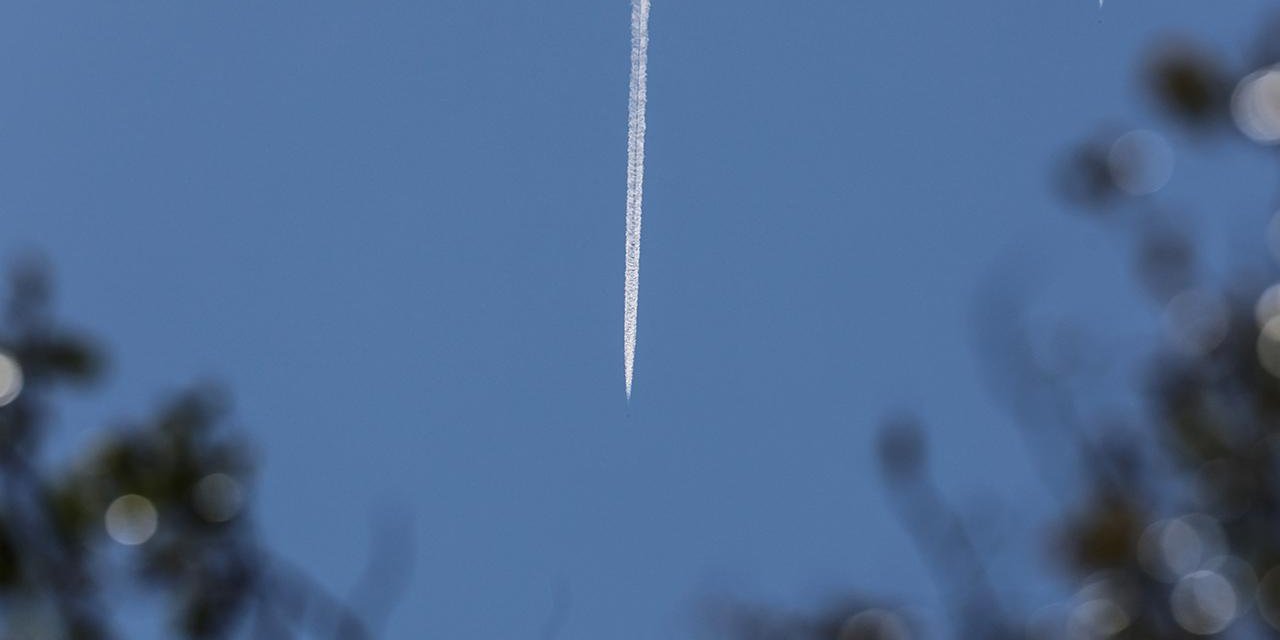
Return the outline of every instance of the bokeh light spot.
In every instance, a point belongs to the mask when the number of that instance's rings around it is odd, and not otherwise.
[[[1106,638],[1116,635],[1129,626],[1130,618],[1116,602],[1108,599],[1096,599],[1083,602],[1074,608],[1068,621],[1068,638]]]
[[[1259,297],[1255,305],[1255,318],[1259,328],[1265,326],[1268,321],[1280,315],[1280,285],[1272,285],[1263,292]]]
[[[1168,142],[1160,134],[1145,130],[1135,130],[1120,136],[1112,145],[1108,154],[1108,167],[1113,181],[1118,188],[1132,195],[1144,195],[1156,192],[1169,181],[1173,170],[1173,152]]]
[[[1258,580],[1253,568],[1249,563],[1238,557],[1230,555],[1224,555],[1214,560],[1209,564],[1208,568],[1225,578],[1232,586],[1236,596],[1238,615],[1244,613],[1253,606],[1258,586]]]
[[[1263,327],[1259,335],[1257,345],[1257,353],[1261,366],[1274,376],[1280,377],[1280,315],[1269,320]]]
[[[137,494],[126,494],[113,501],[106,511],[104,519],[106,529],[110,537],[120,544],[133,546],[143,544],[153,536],[158,527],[158,513],[150,500]]]
[[[223,522],[233,519],[239,512],[243,503],[243,495],[240,483],[225,473],[213,473],[202,478],[194,488],[192,497],[193,507],[200,516],[210,522]]]
[[[1270,144],[1280,142],[1280,69],[1272,67],[1254,72],[1240,81],[1233,94],[1231,102],[1231,111],[1237,126],[1245,135],[1256,142]]]
[[[17,360],[9,354],[0,350],[0,406],[8,405],[16,399],[22,391],[24,380],[22,370]]]
[[[1192,514],[1156,522],[1146,528],[1139,541],[1139,560],[1152,576],[1171,583],[1190,573],[1202,569],[1226,552],[1225,536],[1216,520],[1201,514]]]
[[[1188,632],[1199,635],[1211,635],[1221,632],[1236,618],[1239,608],[1235,590],[1227,579],[1214,571],[1202,570],[1191,573],[1178,581],[1170,595],[1170,604],[1173,616],[1178,625]]]
[[[1207,354],[1219,345],[1228,333],[1230,317],[1226,302],[1220,297],[1210,292],[1197,289],[1189,289],[1176,295],[1168,302],[1165,312],[1165,325],[1169,340],[1178,351],[1191,356],[1199,356]]]

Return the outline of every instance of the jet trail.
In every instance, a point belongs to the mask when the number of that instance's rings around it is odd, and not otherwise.
[[[639,283],[639,268],[644,170],[646,120],[648,27],[650,0],[632,0],[631,35],[631,65],[629,107],[626,224],[626,241],[624,299],[624,372],[627,400],[631,397],[637,330]]]

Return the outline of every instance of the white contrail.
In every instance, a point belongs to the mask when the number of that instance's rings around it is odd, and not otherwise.
[[[625,272],[624,311],[624,371],[627,400],[631,397],[637,330],[639,284],[639,269],[643,190],[646,122],[648,25],[650,6],[650,0],[632,0],[631,24],[632,36],[629,107]]]

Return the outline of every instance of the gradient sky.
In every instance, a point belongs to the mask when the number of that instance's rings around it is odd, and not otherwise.
[[[1037,517],[1056,509],[1005,414],[984,387],[971,322],[977,287],[1012,255],[1041,261],[1053,306],[1125,327],[1145,327],[1117,237],[1068,213],[1049,189],[1055,155],[1105,124],[1165,129],[1135,85],[1134,59],[1156,33],[1185,28],[1223,45],[1252,38],[1265,1],[1113,0],[1101,12],[1094,0],[905,3],[852,0],[654,2],[651,27],[648,173],[636,387],[630,407],[623,400],[621,327],[629,8],[626,0],[478,0],[9,2],[0,16],[0,250],[42,249],[57,267],[63,315],[101,335],[116,356],[109,385],[69,401],[58,438],[70,450],[111,418],[145,414],[166,392],[207,377],[225,381],[236,398],[236,418],[262,454],[253,507],[268,544],[341,593],[359,579],[378,505],[399,505],[415,516],[413,583],[389,623],[388,638],[537,638],[560,584],[572,595],[563,640],[692,638],[699,599],[724,592],[784,604],[844,589],[863,589],[936,608],[934,586],[884,498],[870,445],[881,416],[907,406],[929,424],[936,472],[949,498],[1006,526],[1007,562],[994,569],[1010,599],[1029,608],[1049,603],[1053,589],[1028,588],[1041,549]],[[1177,165],[1167,198],[1194,196],[1214,175]],[[1214,158],[1222,166],[1262,176],[1261,167]],[[1238,192],[1238,204],[1256,207],[1262,193]]]

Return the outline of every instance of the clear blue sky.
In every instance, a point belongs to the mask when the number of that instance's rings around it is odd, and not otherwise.
[[[562,582],[573,594],[564,640],[691,638],[694,604],[721,590],[785,604],[836,589],[866,589],[935,607],[933,587],[880,491],[870,443],[882,414],[914,407],[931,425],[938,477],[959,506],[1000,502],[1014,532],[1010,566],[996,569],[1011,597],[1036,606],[1026,563],[1040,557],[1035,516],[1055,509],[1004,414],[983,387],[970,322],[976,287],[1010,253],[1041,255],[1064,307],[1085,313],[1130,296],[1123,245],[1064,210],[1048,189],[1054,155],[1103,123],[1162,128],[1134,84],[1134,57],[1156,32],[1188,27],[1221,44],[1246,40],[1267,1],[1111,0],[1101,12],[1094,0],[934,2],[839,0],[654,2],[651,27],[648,176],[636,388],[629,408],[623,398],[621,327],[629,6],[625,0],[475,1],[10,2],[0,15],[0,250],[43,249],[57,267],[64,314],[101,335],[117,355],[110,384],[64,411],[63,446],[87,442],[105,419],[148,411],[165,391],[208,376],[226,381],[263,464],[253,504],[269,544],[341,593],[359,578],[376,504],[402,504],[416,516],[414,578],[388,629],[393,638],[536,638]],[[1194,179],[1179,164],[1169,189],[1190,189]],[[1120,323],[1144,326],[1137,312],[1120,311]]]

